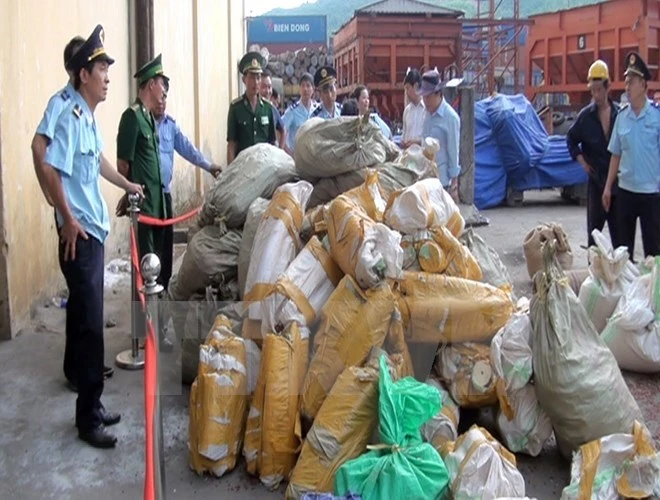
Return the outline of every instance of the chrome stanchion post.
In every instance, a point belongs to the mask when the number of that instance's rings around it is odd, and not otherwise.
[[[131,281],[132,285],[131,306],[131,349],[119,353],[116,358],[116,365],[121,368],[129,370],[139,370],[144,368],[144,354],[139,348],[139,344],[138,331],[142,330],[138,324],[143,315],[139,314],[138,308],[141,306],[136,284],[136,270],[131,260]],[[128,198],[130,205],[128,209],[131,219],[131,223],[136,239],[138,232],[138,219],[140,211],[139,206],[140,196],[136,194],[129,194]]]
[[[159,367],[160,348],[159,343],[159,301],[158,296],[165,288],[156,282],[161,270],[160,260],[155,254],[149,253],[142,258],[140,266],[145,285],[144,291],[147,303],[147,317],[151,322],[153,328],[155,348],[155,361],[158,371]],[[154,401],[154,444],[153,448],[154,478],[156,490],[156,499],[160,500],[164,499],[165,483],[165,468],[163,451],[162,412],[160,402],[160,377],[157,371],[155,391],[153,395]]]

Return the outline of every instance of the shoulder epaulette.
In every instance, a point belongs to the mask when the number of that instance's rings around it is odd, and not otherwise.
[[[319,106],[312,112],[312,116],[318,116],[321,112],[323,107]]]
[[[231,102],[231,105],[233,105],[237,104],[241,102],[243,98],[243,96],[241,96],[235,99]]]
[[[140,104],[136,102],[130,106],[130,110],[131,109],[135,112],[139,111],[140,109]]]
[[[299,106],[300,102],[299,100],[295,102],[290,105],[289,109],[295,109]]]
[[[80,118],[83,112],[81,107],[77,104],[76,103],[73,107],[72,112],[77,118]]]
[[[60,97],[65,101],[67,101],[70,97],[70,95],[66,89],[61,91]]]
[[[620,105],[619,110],[622,111],[628,108],[630,104],[629,103],[625,103]]]

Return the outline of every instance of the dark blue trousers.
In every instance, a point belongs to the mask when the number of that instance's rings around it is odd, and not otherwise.
[[[78,397],[76,403],[76,426],[83,431],[92,429],[101,424],[100,410],[102,406],[100,401],[104,386],[103,366],[104,362],[103,314],[104,268],[104,247],[102,243],[90,236],[88,240],[84,240],[79,237],[76,244],[76,260],[64,261],[64,245],[60,243],[59,250],[60,267],[65,278],[69,293],[66,309],[66,342],[64,367],[66,377],[78,384]]]

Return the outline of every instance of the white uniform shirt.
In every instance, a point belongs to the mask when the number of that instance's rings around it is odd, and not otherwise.
[[[404,110],[403,117],[403,141],[407,142],[415,140],[421,141],[423,133],[423,128],[426,112],[423,100],[420,100],[418,104],[410,101]]]

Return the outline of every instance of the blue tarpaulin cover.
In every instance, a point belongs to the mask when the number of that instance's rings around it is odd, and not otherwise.
[[[475,108],[475,204],[479,210],[499,205],[506,199],[507,185],[519,191],[566,186],[587,182],[586,174],[579,164],[570,158],[564,136],[549,136],[533,107],[523,94],[513,96],[500,94],[477,102]]]

